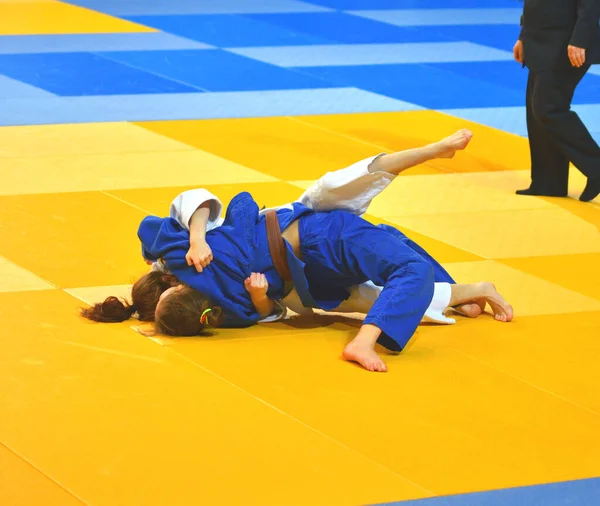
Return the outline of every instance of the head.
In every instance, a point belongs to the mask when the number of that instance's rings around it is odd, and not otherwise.
[[[160,300],[156,308],[155,321],[155,331],[161,334],[172,336],[193,336],[202,334],[205,330],[220,326],[224,320],[221,308],[215,306],[200,292],[188,286],[182,284],[170,288],[161,294]]]
[[[81,314],[88,319],[99,322],[106,322],[111,323],[124,321],[130,318],[137,312],[139,320],[145,322],[154,321],[156,308],[161,294],[179,283],[174,276],[155,271],[146,274],[139,279],[133,285],[131,294],[132,304],[129,303],[116,297],[108,297],[103,303],[98,303],[91,307],[82,309]]]

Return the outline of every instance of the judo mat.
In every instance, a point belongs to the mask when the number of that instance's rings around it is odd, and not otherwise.
[[[355,505],[392,503],[429,506],[598,504],[600,487],[600,203],[577,201],[586,180],[573,168],[569,199],[518,197],[513,191],[528,185],[529,155],[525,127],[524,96],[526,73],[512,59],[511,49],[519,30],[520,3],[508,0],[81,0],[70,3],[39,0],[0,0],[0,504],[8,506],[225,505]],[[451,160],[432,161],[403,173],[370,207],[368,220],[395,225],[433,254],[460,282],[492,281],[515,308],[515,321],[501,325],[488,315],[472,320],[459,317],[455,326],[422,325],[404,354],[384,356],[390,372],[374,375],[341,360],[340,353],[361,323],[354,318],[320,315],[240,330],[220,330],[211,337],[178,339],[148,338],[136,331],[136,319],[110,326],[81,320],[77,308],[110,295],[128,295],[129,284],[146,271],[135,230],[145,214],[167,215],[171,199],[186,188],[205,187],[227,202],[239,191],[249,190],[262,206],[293,201],[318,176],[379,152],[406,149],[434,141],[466,126],[475,133],[470,147]],[[600,73],[593,68],[578,90],[574,103],[595,137],[600,138]]]

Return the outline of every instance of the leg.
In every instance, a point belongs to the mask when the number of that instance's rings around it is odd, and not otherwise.
[[[371,309],[373,305],[378,298],[383,288],[369,281],[350,288],[350,296],[337,307],[331,310],[332,312],[345,313],[360,313],[367,314]],[[449,307],[453,285],[443,282],[440,283],[436,282],[434,288],[434,295],[422,319],[423,322],[442,324],[454,324],[455,320],[447,317],[443,314]],[[461,304],[458,308],[466,308],[467,313],[473,306],[473,313],[478,312],[472,316],[468,314],[466,315],[473,317],[479,316],[485,307],[485,301]],[[483,305],[483,309],[479,308]]]
[[[482,301],[485,303],[489,303],[493,311],[496,320],[504,322],[510,322],[513,318],[513,311],[512,306],[503,299],[497,291],[492,283],[484,282],[472,284],[459,284],[451,285],[452,291],[449,305],[453,306],[475,301]]]
[[[358,363],[371,372],[387,372],[387,366],[375,351],[374,347],[381,334],[381,330],[375,325],[366,324],[362,326],[354,339],[344,348],[342,356],[345,360]]]
[[[577,86],[589,68],[589,64],[579,68],[573,68],[557,71],[540,72],[537,77],[533,95],[533,113],[552,140],[568,160],[574,164],[588,179],[588,186],[582,196],[582,200],[590,200],[596,197],[600,189],[600,149],[577,114],[570,109],[574,92]]]
[[[455,284],[454,280],[450,275],[428,252],[397,229],[388,225],[381,224],[377,226],[383,229],[395,236],[429,263],[432,267],[434,271],[434,280],[436,284],[436,293],[426,314],[427,320],[439,323],[455,323],[454,321],[443,316],[443,312],[449,304],[445,298],[445,290],[440,285],[444,283]],[[485,303],[475,302],[471,301],[459,304],[450,304],[458,313],[471,318],[475,318],[481,314],[485,308]]]
[[[383,289],[367,314],[362,328],[357,337],[360,346],[354,341],[348,345],[354,359],[367,368],[374,353],[372,346],[368,354],[364,349],[363,337],[366,333],[373,338],[373,326],[377,328],[377,341],[392,351],[401,351],[413,335],[426,312],[434,293],[434,270],[429,263],[395,236],[349,213],[318,213],[301,219],[300,226],[303,258],[305,263],[305,273],[310,285],[313,297],[320,305],[335,286],[349,288],[368,279]]]
[[[462,129],[451,136],[423,147],[403,151],[382,156],[375,160],[372,165],[372,171],[384,171],[394,175],[398,175],[405,170],[431,160],[439,158],[451,158],[455,155],[456,151],[465,149],[472,137],[472,133],[466,129]]]
[[[568,192],[569,160],[545,129],[543,124],[533,115],[533,98],[538,72],[530,71],[528,77],[526,96],[526,114],[531,163],[531,185],[528,189],[516,191],[517,195],[528,195],[566,197]]]
[[[462,285],[458,284],[452,286],[451,305],[463,304],[470,301],[483,300],[489,303],[492,308],[496,321],[509,322],[513,319],[513,308],[500,295],[496,290],[493,284],[484,282],[482,283]],[[386,372],[388,368],[374,350],[374,346],[381,334],[381,330],[375,325],[366,324],[362,326],[353,341],[346,346],[343,352],[343,356],[346,360],[361,363],[368,371],[379,372]]]
[[[346,168],[327,173],[304,192],[299,201],[308,207],[317,211],[326,211],[336,209],[345,210],[359,216],[365,213],[373,198],[380,194],[393,180],[395,176],[407,169],[436,158],[448,158],[453,156],[457,150],[465,149],[471,138],[472,133],[467,130],[461,130],[455,134],[440,141],[426,146],[390,154],[383,154],[360,161]]]

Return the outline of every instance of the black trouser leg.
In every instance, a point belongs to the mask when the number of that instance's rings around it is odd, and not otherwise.
[[[528,77],[526,96],[526,113],[531,162],[531,185],[530,190],[531,194],[536,194],[558,196],[566,196],[568,191],[569,160],[552,137],[547,131],[544,124],[536,117],[533,110],[534,94],[539,73],[531,70]]]
[[[575,89],[589,68],[589,64],[579,68],[573,67],[565,70],[547,71],[536,73],[532,99],[532,111],[535,118],[542,126],[554,143],[562,152],[566,158],[586,176],[592,179],[600,178],[600,148],[576,113],[570,109],[571,103]],[[554,177],[552,184],[564,184],[564,175],[560,174],[560,180],[550,169],[550,177]]]

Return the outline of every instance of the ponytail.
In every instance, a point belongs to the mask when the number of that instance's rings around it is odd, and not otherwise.
[[[113,323],[125,321],[132,317],[136,312],[140,321],[146,322],[153,321],[155,317],[155,311],[161,294],[169,288],[179,283],[174,276],[157,271],[153,271],[146,274],[136,281],[132,287],[131,297],[134,304],[129,304],[127,301],[118,299],[117,297],[108,297],[104,302],[94,304],[91,308],[81,308],[81,315],[90,320],[98,322]]]
[[[90,320],[98,322],[111,323],[123,322],[131,318],[136,311],[135,305],[128,304],[125,300],[120,300],[116,297],[113,296],[106,298],[104,302],[95,304],[91,307],[81,309],[81,315]]]

